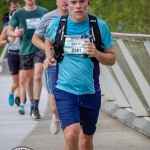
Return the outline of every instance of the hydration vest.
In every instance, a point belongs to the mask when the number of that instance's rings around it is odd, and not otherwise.
[[[55,52],[54,55],[55,60],[57,60],[59,62],[63,59],[64,55],[64,51],[63,49],[65,41],[65,38],[67,26],[67,21],[68,15],[66,16],[62,16],[60,19],[59,25],[58,28],[56,35],[54,44],[53,48]],[[91,38],[91,43],[95,44],[96,49],[102,52],[103,52],[104,48],[104,46],[101,39],[101,36],[99,28],[97,21],[97,18],[95,16],[89,15],[90,34]],[[91,60],[94,61],[99,61],[95,59],[97,58],[91,57]],[[83,57],[87,57],[89,56],[85,54],[83,55],[81,56]]]

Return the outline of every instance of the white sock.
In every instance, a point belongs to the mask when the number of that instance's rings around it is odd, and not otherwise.
[[[22,106],[24,106],[24,104],[22,103],[19,104]]]
[[[15,94],[10,91],[9,93],[12,95],[13,95]]]

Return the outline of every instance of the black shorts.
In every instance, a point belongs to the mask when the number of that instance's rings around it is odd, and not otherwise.
[[[42,50],[38,50],[40,49],[37,50],[33,53],[26,55],[24,55],[20,56],[21,66],[23,66],[23,69],[26,70],[33,69],[34,68],[34,64],[37,63],[43,63],[43,62],[45,58],[45,52]]]
[[[13,51],[9,50],[8,51],[8,64],[11,76],[12,75],[16,75],[20,72],[18,71],[23,69],[21,66],[20,61],[19,50],[14,50],[16,51],[12,50]]]

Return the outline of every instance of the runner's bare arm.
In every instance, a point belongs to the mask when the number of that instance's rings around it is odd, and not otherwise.
[[[15,32],[15,28],[13,26],[9,26],[7,30],[7,35],[11,37],[21,37],[23,35],[24,31],[25,30],[21,28],[16,31],[18,32]]]
[[[45,44],[42,39],[42,36],[35,33],[34,34],[32,38],[32,43],[37,47],[42,50],[45,50]]]
[[[2,32],[0,36],[0,46],[5,46],[3,45],[7,44],[7,39],[6,41],[7,37],[7,28],[9,27],[5,27]]]
[[[55,63],[55,59],[53,58],[54,54],[54,50],[52,50],[53,44],[47,37],[45,40],[45,48],[46,58],[43,63],[44,70],[45,69],[47,69],[54,64],[52,63]]]
[[[110,66],[114,65],[116,58],[115,51],[114,53],[114,49],[115,48],[111,47],[107,50],[106,50],[103,52],[98,51],[93,43],[90,43],[86,42],[85,41],[84,46],[86,50],[85,53],[87,54],[91,57],[95,57],[98,61],[104,65],[108,65]]]

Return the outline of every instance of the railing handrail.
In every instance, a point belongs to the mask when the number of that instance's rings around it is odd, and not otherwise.
[[[150,38],[150,35],[148,34],[132,34],[120,33],[112,32],[112,36],[115,37],[123,37],[128,38],[126,37],[131,38]]]
[[[102,76],[104,81],[101,83],[110,82],[113,86],[113,87],[110,86],[113,95],[119,107],[126,107],[124,104],[125,100],[120,95],[118,99],[114,90],[114,88],[118,90],[117,93],[120,93],[122,92],[129,103],[134,113],[138,116],[149,116],[150,114],[150,101],[149,96],[150,98],[149,90],[150,92],[149,77],[149,70],[148,66],[150,58],[150,35],[146,34],[135,34],[117,33],[113,33],[112,31],[112,35],[114,39],[115,43],[114,47],[116,48],[116,52],[117,56],[119,56],[115,65],[111,67],[109,69],[110,72],[115,81],[117,82],[121,90],[121,92],[116,88],[114,87],[116,85],[111,83],[112,81],[107,80],[103,77],[108,76],[108,75],[102,67],[101,71],[102,71],[104,75]],[[104,88],[104,93],[107,98],[107,90],[108,89]],[[117,62],[119,66],[116,66]],[[137,43],[132,43],[135,42]]]

